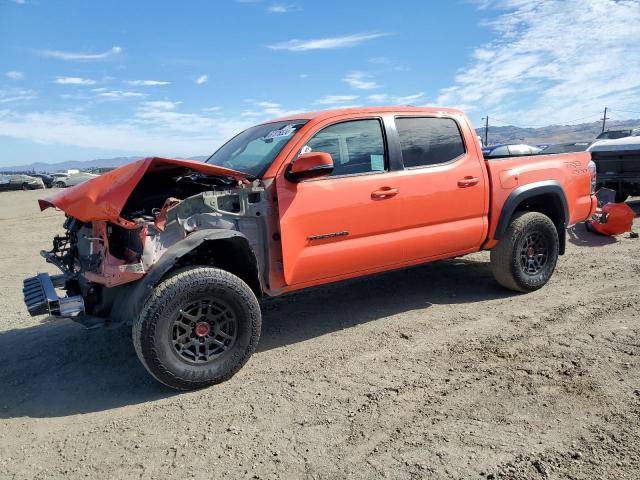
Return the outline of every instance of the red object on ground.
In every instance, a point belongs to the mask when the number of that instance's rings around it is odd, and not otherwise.
[[[589,220],[589,225],[597,232],[604,235],[612,236],[622,234],[631,231],[633,222],[635,215],[634,211],[625,203],[607,203],[594,214],[591,220]]]

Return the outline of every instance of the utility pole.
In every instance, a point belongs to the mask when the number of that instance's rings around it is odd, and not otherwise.
[[[602,120],[602,132],[606,131],[605,130],[605,126],[607,118],[608,120],[607,113],[608,107],[605,107],[604,112],[604,114]]]
[[[488,114],[485,118],[485,146],[488,146],[488,131],[489,121],[489,117]]]

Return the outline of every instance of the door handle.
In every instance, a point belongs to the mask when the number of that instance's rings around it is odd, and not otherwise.
[[[371,195],[372,199],[385,199],[393,197],[399,193],[399,189],[397,188],[385,187],[381,187],[381,188],[372,192]]]
[[[478,184],[479,180],[479,178],[470,176],[467,176],[462,179],[458,180],[458,187],[463,188],[469,187]]]

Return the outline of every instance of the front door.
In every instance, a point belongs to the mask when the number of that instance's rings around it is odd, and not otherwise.
[[[334,164],[332,176],[295,183],[289,182],[280,174],[277,179],[277,188],[285,280],[288,285],[297,285],[324,279],[335,279],[359,272],[371,271],[401,262],[404,254],[397,248],[398,240],[396,233],[399,224],[400,202],[398,179],[401,172],[390,172],[387,150],[381,119],[370,118],[339,122],[322,127],[305,142],[300,152],[319,151],[331,154]]]

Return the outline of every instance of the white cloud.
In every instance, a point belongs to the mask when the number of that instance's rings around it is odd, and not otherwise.
[[[165,100],[163,101],[152,101],[144,102],[142,106],[144,109],[151,110],[173,110],[183,103],[179,101],[171,101]]]
[[[287,4],[278,3],[270,5],[267,9],[267,12],[272,13],[288,13],[302,10],[302,8],[297,5],[293,4]]]
[[[205,112],[216,112],[221,110],[223,108],[219,106],[214,106],[210,107],[202,108],[201,110]]]
[[[307,40],[303,40],[293,39],[285,42],[269,45],[268,48],[275,50],[302,51],[324,49],[335,49],[355,46],[367,41],[390,35],[389,33],[361,33],[335,37]]]
[[[299,78],[304,79],[308,78],[309,76],[308,74],[304,73],[303,73],[299,75]]]
[[[22,139],[44,144],[54,144],[90,148],[100,148],[148,154],[172,156],[177,155],[201,155],[213,151],[224,142],[243,129],[249,126],[247,122],[225,119],[214,119],[194,114],[158,110],[157,112],[140,110],[131,118],[112,123],[104,122],[81,115],[75,112],[58,111],[33,112],[21,114],[4,110],[0,116],[0,132],[5,136]]]
[[[370,75],[362,72],[351,72],[342,80],[355,89],[364,90],[368,90],[375,89],[381,87],[374,81],[370,80]]]
[[[269,101],[258,101],[251,98],[246,98],[243,102],[252,104],[252,108],[245,110],[240,113],[240,117],[248,117],[254,119],[267,119],[279,117],[284,117],[294,115],[301,112],[303,110],[295,109],[284,109],[281,104]]]
[[[204,74],[205,75],[200,75],[196,80],[196,84],[200,85],[206,83],[208,80],[208,75]]]
[[[64,60],[98,60],[108,58],[120,54],[122,51],[121,47],[115,46],[105,52],[99,53],[73,52],[54,50],[40,50],[36,52],[43,56]]]
[[[98,93],[98,97],[105,99],[115,100],[119,100],[127,98],[140,98],[145,97],[148,95],[138,92],[127,91],[115,90],[109,90]]]
[[[151,80],[134,80],[126,82],[130,85],[135,86],[151,86],[168,85],[172,82],[165,81]]]
[[[262,101],[254,103],[257,105],[257,106],[265,108],[277,108],[281,106],[280,104],[272,102],[265,101]]]
[[[323,105],[334,105],[343,104],[347,102],[351,102],[359,98],[357,95],[328,95],[316,101],[315,103]]]
[[[13,0],[14,2],[14,3],[22,5],[25,4],[25,0]]]
[[[57,77],[54,83],[68,85],[92,85],[96,83],[94,80],[77,77]]]
[[[388,95],[386,94],[372,94],[367,97],[368,101],[375,102],[379,103],[384,102],[388,99]]]
[[[12,88],[10,89],[0,89],[0,104],[5,104],[21,102],[25,102],[33,99],[37,97],[36,91],[17,88]]]
[[[495,32],[495,40],[476,47],[466,67],[459,71],[452,86],[442,89],[437,100],[442,105],[471,107],[476,116],[491,114],[515,124],[528,125],[568,122],[587,116],[597,119],[605,106],[619,106],[621,110],[640,110],[640,2],[628,0],[567,0],[560,2],[529,0],[483,0],[481,7],[503,9],[502,13],[486,25]]]
[[[13,80],[20,80],[24,78],[24,74],[22,72],[16,71],[7,71],[6,73],[5,71],[5,76]]]
[[[394,104],[405,105],[409,105],[415,102],[423,99],[425,95],[423,91],[415,94],[403,96],[398,96],[392,97],[392,101]]]

